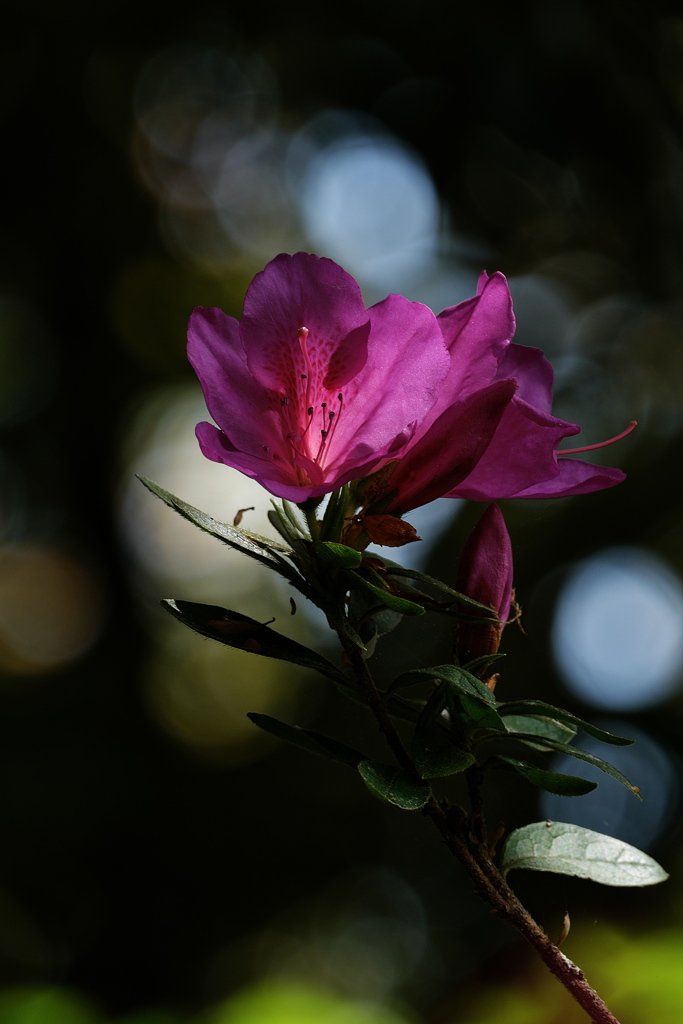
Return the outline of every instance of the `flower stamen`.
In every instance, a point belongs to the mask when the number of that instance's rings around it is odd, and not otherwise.
[[[637,425],[637,421],[633,420],[626,429],[616,436],[605,441],[586,446],[563,450],[557,452],[558,456],[575,454],[598,449],[610,445],[619,441],[632,432]]]

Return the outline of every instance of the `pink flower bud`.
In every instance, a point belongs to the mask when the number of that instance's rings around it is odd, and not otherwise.
[[[484,512],[467,541],[461,554],[456,586],[457,590],[492,609],[492,613],[500,620],[498,624],[490,623],[459,623],[457,646],[461,662],[467,662],[477,657],[497,653],[503,628],[508,618],[512,601],[513,567],[511,543],[502,512],[494,502]]]

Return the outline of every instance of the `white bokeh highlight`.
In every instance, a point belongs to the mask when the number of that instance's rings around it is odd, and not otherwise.
[[[310,161],[300,181],[298,198],[306,233],[315,246],[342,264],[353,274],[380,288],[395,290],[413,276],[425,273],[436,259],[440,218],[440,205],[432,179],[420,159],[397,141],[380,135],[360,134],[344,137],[321,149]]]
[[[614,547],[602,551],[578,564],[569,575],[556,606],[552,637],[554,656],[567,685],[577,696],[596,707],[617,710],[633,710],[658,704],[678,688],[683,671],[683,588],[679,579],[661,559],[642,549],[634,547]]]

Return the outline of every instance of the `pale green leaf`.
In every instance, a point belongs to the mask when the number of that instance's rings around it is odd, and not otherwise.
[[[503,849],[501,869],[504,875],[512,869],[526,869],[572,875],[612,886],[645,886],[665,881],[669,876],[651,857],[636,848],[618,839],[572,824],[546,821],[527,825],[511,833]]]

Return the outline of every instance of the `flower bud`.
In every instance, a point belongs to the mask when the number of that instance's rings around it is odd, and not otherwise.
[[[513,593],[512,588],[513,566],[511,543],[502,512],[495,503],[489,505],[472,532],[463,549],[460,561],[456,586],[458,591],[491,608],[493,613],[500,621],[496,623],[459,623],[457,630],[457,654],[463,664],[475,658],[497,653],[501,635],[510,611]],[[468,609],[468,614],[477,615],[476,610]],[[481,616],[485,618],[486,614],[482,611]]]

